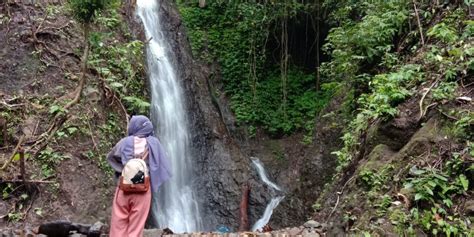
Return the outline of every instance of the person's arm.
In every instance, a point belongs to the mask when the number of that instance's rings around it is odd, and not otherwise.
[[[121,159],[121,152],[119,148],[119,143],[120,145],[121,141],[115,145],[109,153],[108,152],[107,159],[108,161],[111,166],[116,172],[121,173],[124,166],[123,165]]]

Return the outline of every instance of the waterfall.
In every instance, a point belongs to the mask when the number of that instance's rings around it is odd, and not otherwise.
[[[282,200],[283,200],[284,196],[275,196],[277,197],[273,197],[269,204],[267,206],[261,218],[253,225],[252,230],[253,231],[262,230],[262,229],[269,221],[273,213],[273,211],[279,204]],[[262,181],[274,190],[282,192],[281,188],[274,183],[270,181],[263,166],[263,165],[259,159],[252,157],[252,162],[256,169]]]
[[[189,147],[189,134],[182,90],[175,71],[169,57],[171,53],[169,45],[162,30],[158,4],[156,0],[137,0],[137,14],[141,19],[144,26],[147,41],[147,53],[148,73],[151,89],[151,119],[156,127],[157,134],[171,162],[173,177],[161,187],[158,195],[153,195],[152,214],[155,224],[162,228],[168,227],[176,233],[197,231],[202,229],[202,225],[196,195],[191,184],[192,180],[192,160]]]

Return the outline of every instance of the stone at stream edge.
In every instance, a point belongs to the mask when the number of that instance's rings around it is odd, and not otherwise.
[[[162,236],[163,232],[163,230],[159,229],[145,229],[143,233],[143,237],[149,237]]]
[[[474,213],[474,200],[468,200],[465,205],[465,211],[467,215],[473,215]]]
[[[305,222],[303,226],[307,228],[317,228],[321,227],[321,223],[318,222],[313,220],[309,220],[311,221],[307,221],[306,224]]]
[[[303,234],[303,237],[320,237],[320,234],[318,233],[309,233],[307,234]]]
[[[288,231],[289,235],[293,236],[300,235],[302,233],[302,229],[295,227],[294,228],[290,228]]]

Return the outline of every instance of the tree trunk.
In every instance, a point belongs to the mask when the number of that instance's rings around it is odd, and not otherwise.
[[[3,139],[2,146],[7,146],[7,120],[4,118],[0,118],[0,127],[2,131],[2,135]]]
[[[81,61],[81,74],[79,84],[75,91],[75,95],[73,100],[66,104],[64,108],[66,110],[68,109],[80,101],[80,99],[85,83],[86,79],[87,67],[87,61],[89,54],[90,44],[89,46],[89,41],[90,25],[86,23],[85,25],[84,23],[84,45],[85,47]]]
[[[285,10],[284,15],[281,21],[281,52],[280,63],[281,79],[282,101],[282,105],[285,121],[287,118],[287,92],[288,62],[289,58],[288,51],[288,12],[287,3],[285,0],[284,12]]]
[[[319,91],[321,82],[320,81],[320,35],[320,23],[321,15],[320,8],[320,4],[319,0],[316,0],[317,13],[316,16],[316,83],[315,87],[316,91]]]
[[[199,7],[202,8],[206,7],[206,0],[199,0]]]
[[[240,206],[240,220],[239,231],[247,231],[249,230],[248,211],[248,202],[250,189],[248,183],[244,183],[242,187],[242,196]]]

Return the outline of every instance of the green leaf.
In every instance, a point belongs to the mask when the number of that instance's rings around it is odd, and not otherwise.
[[[51,114],[54,114],[61,110],[61,107],[57,105],[52,105],[49,110],[50,115]]]
[[[423,194],[419,193],[418,192],[415,196],[415,201],[417,201],[423,199],[424,199],[424,198]]]
[[[110,83],[110,86],[114,88],[122,88],[124,85],[121,83],[117,82],[114,82]]]
[[[445,177],[436,173],[435,173],[432,175],[439,179],[446,182],[449,180]]]
[[[13,161],[19,161],[20,159],[20,154],[18,153],[16,153],[13,158]]]
[[[459,177],[459,179],[464,190],[465,191],[467,191],[469,187],[469,181],[464,174],[461,174]]]
[[[69,134],[71,134],[75,133],[78,129],[75,127],[68,127],[67,130]]]
[[[443,202],[449,209],[453,204],[452,200],[448,199],[444,199]]]
[[[37,216],[42,216],[43,215],[43,211],[42,208],[35,208],[34,210],[35,214],[39,215]]]
[[[425,185],[424,186],[424,187],[427,193],[429,193],[432,197],[434,194],[431,188]]]

